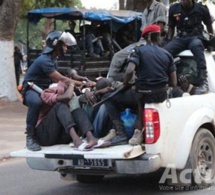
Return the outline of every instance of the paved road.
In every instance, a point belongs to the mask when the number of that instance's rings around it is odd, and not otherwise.
[[[104,181],[100,183],[94,184],[82,184],[75,181],[67,181],[61,180],[58,173],[54,172],[39,171],[33,170],[28,167],[23,159],[17,160],[12,159],[7,161],[0,163],[0,194],[3,195],[59,195],[75,195],[73,194],[82,195],[86,195],[91,194],[95,195],[106,194],[128,195],[133,194],[133,195],[154,194],[152,195],[161,194],[172,194],[177,195],[181,194],[192,195],[215,195],[215,187],[210,188],[202,190],[186,191],[179,192],[178,190],[167,190],[167,186],[161,186],[166,188],[166,190],[163,190],[159,187],[158,182],[160,178],[159,174],[152,175],[138,176],[111,176],[105,177]]]

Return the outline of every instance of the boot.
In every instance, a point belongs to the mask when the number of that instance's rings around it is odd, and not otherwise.
[[[100,56],[92,52],[93,53],[89,53],[89,57],[95,58],[99,58]]]
[[[196,88],[194,92],[195,95],[199,95],[207,93],[209,91],[207,77],[207,70],[200,70],[198,74],[198,75],[200,82],[199,86],[197,87]]]
[[[113,119],[113,124],[116,130],[116,136],[111,139],[110,142],[111,140],[111,144],[112,146],[115,145],[120,145],[127,144],[128,142],[128,138],[125,132],[124,131],[122,123],[120,119],[115,119],[114,121]]]
[[[143,131],[137,130],[139,129],[135,129],[133,136],[129,141],[129,144],[132,145],[138,145],[142,143],[143,141]]]
[[[26,135],[27,133],[26,138],[26,145],[27,149],[33,151],[37,151],[41,150],[41,147],[40,146],[35,139],[35,135],[34,128],[28,127],[27,130]]]

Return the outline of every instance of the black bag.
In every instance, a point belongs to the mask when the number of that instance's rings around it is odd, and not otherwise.
[[[27,106],[25,100],[25,95],[28,89],[29,91],[30,87],[27,82],[24,81],[22,84],[22,89],[19,91],[22,96],[23,100],[23,102],[22,100],[23,105]]]

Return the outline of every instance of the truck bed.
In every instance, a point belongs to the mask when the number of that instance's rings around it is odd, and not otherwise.
[[[29,151],[28,149],[24,149],[17,151],[12,152],[9,154],[13,157],[38,158],[68,158],[69,156],[73,156],[80,155],[87,159],[129,159],[134,158],[141,155],[145,152],[143,148],[139,145],[138,146],[124,145],[102,148],[93,149],[92,151],[80,151],[76,150],[72,147],[69,145],[53,145],[55,146],[43,147],[42,146],[42,150],[38,151]]]

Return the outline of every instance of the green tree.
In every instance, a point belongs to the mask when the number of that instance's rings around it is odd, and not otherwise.
[[[80,0],[62,0],[64,1],[56,0],[26,0],[22,0],[21,8],[20,10],[20,14],[21,16],[25,16],[26,15],[28,11],[35,9],[47,7],[74,7],[81,8],[82,6],[82,4]]]
[[[16,86],[13,55],[14,47],[14,36],[18,25],[18,29],[16,39],[20,39],[26,42],[26,20],[25,20],[27,12],[33,9],[45,7],[57,7],[55,6],[64,7],[68,7],[81,6],[80,0],[66,0],[62,1],[56,0],[0,0],[0,51],[1,55],[0,62],[0,99],[3,98],[7,99],[11,101],[17,100],[18,96],[18,92]],[[19,20],[22,23],[18,23]]]
[[[122,10],[131,10],[140,11],[140,12],[144,10],[146,5],[145,4],[146,2],[142,0],[119,0],[119,9]],[[156,0],[161,2],[165,3],[163,4],[176,2],[179,0]]]
[[[18,20],[19,8],[21,1],[22,0],[1,0],[0,3],[0,51],[1,55],[0,62],[0,98],[5,98],[12,101],[16,100],[18,96],[18,93],[16,87],[15,76],[14,65],[13,54],[14,48],[13,39],[16,27],[17,22]]]

